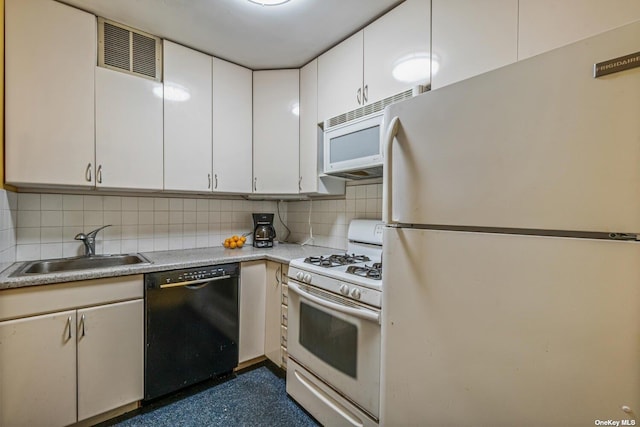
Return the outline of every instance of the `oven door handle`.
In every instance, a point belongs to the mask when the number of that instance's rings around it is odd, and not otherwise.
[[[379,323],[380,325],[380,313],[364,309],[354,308],[335,303],[313,295],[303,290],[297,283],[290,281],[289,284],[289,288],[302,297],[322,306],[345,314],[350,315],[366,320]]]

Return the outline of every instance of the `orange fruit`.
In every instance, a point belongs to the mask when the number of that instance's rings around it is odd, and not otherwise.
[[[244,244],[245,243],[241,240],[240,239],[237,243],[236,241],[236,245],[238,248],[242,248]]]
[[[230,241],[229,243],[228,239],[226,239],[223,244],[223,245],[225,248],[229,248],[230,246]]]
[[[229,246],[231,249],[235,249],[237,245],[235,241],[231,241],[229,244]]]
[[[235,241],[236,241],[240,238],[236,235],[234,235],[233,237],[232,235],[232,240]]]
[[[245,243],[246,242],[246,238],[245,236],[241,236],[240,239],[242,243]]]

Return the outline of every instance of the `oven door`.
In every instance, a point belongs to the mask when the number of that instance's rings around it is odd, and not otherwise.
[[[288,352],[290,357],[374,418],[379,419],[380,359],[381,344],[380,331],[380,311],[348,300],[337,295],[291,280],[289,284],[288,327]]]

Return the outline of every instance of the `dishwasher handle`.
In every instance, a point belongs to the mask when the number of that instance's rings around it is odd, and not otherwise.
[[[210,282],[222,280],[231,278],[231,275],[224,275],[210,278],[193,280],[189,281],[173,283],[164,284],[160,285],[161,290],[162,289],[178,287],[186,287],[190,289],[200,289],[206,286]]]

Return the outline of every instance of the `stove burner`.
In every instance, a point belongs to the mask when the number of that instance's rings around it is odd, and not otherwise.
[[[366,265],[362,266],[348,266],[346,272],[348,273],[376,280],[381,280],[382,267],[382,263],[375,263],[371,266]]]
[[[370,261],[370,258],[364,255],[350,254],[352,255],[346,254],[334,254],[326,257],[324,256],[314,256],[305,258],[303,262],[327,268],[341,266],[351,264],[359,262],[365,262]]]

